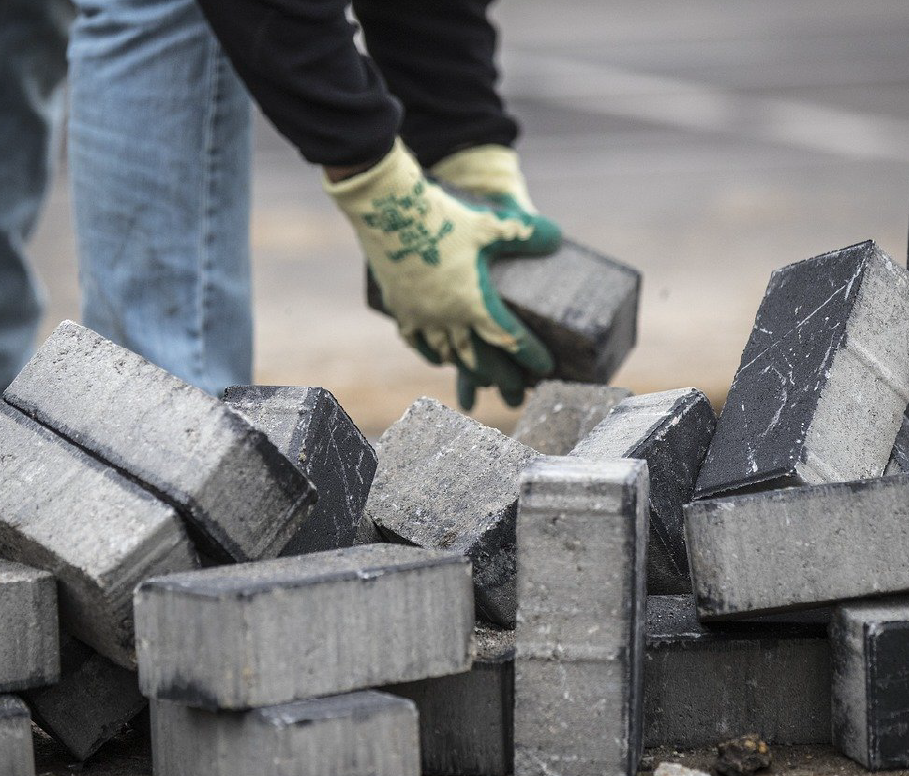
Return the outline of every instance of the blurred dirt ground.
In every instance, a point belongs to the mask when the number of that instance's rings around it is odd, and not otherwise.
[[[909,186],[909,5],[903,0],[708,0],[633,2],[629,0],[506,0],[495,8],[503,30],[504,85],[512,108],[524,121],[523,161],[538,207],[560,220],[569,234],[644,271],[639,346],[614,380],[639,392],[694,385],[721,403],[736,366],[771,269],[871,237],[900,261],[905,260]],[[333,391],[367,433],[375,435],[396,419],[414,398],[426,393],[453,404],[452,370],[431,368],[399,344],[392,323],[364,309],[362,262],[349,229],[322,193],[319,176],[260,120],[255,153],[253,232],[257,326],[256,377],[262,383],[324,385]],[[78,317],[76,275],[65,170],[61,170],[32,250],[52,297],[44,331],[65,317]],[[516,414],[488,395],[476,412],[482,420],[509,427]]]

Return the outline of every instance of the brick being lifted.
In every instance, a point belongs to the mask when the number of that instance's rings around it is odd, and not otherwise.
[[[607,384],[636,343],[638,302],[641,279],[640,272],[567,239],[555,254],[545,257],[516,257],[495,260],[490,267],[492,280],[504,300],[553,352],[556,361],[555,378],[585,383]],[[373,309],[382,310],[381,293],[370,277],[367,287],[368,302]]]
[[[88,329],[68,321],[59,325],[6,391],[3,399],[131,478],[177,508],[202,551],[219,560],[251,561],[278,555],[299,530],[316,496],[314,488],[304,474],[286,459],[264,435],[224,403]]]
[[[909,272],[892,261],[874,242],[869,241],[778,269],[772,275],[698,480],[695,498],[704,498],[737,490],[848,481],[880,476],[886,466],[909,399]]]

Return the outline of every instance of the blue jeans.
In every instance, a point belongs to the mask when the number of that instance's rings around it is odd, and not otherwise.
[[[216,394],[227,385],[251,383],[252,335],[248,221],[249,217],[250,100],[205,22],[194,0],[74,0],[77,11],[69,48],[71,95],[69,157],[80,268],[83,323],[192,383]]]
[[[10,382],[30,355],[42,312],[42,292],[25,256],[24,245],[34,228],[44,199],[52,168],[52,141],[55,127],[62,113],[62,84],[66,71],[66,33],[71,11],[64,0],[0,0],[0,391]]]

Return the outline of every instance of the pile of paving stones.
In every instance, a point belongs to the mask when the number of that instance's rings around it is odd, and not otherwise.
[[[701,747],[752,731],[771,743],[832,743],[869,769],[909,767],[909,594],[909,528],[909,273],[868,242],[785,267],[773,274],[720,419],[700,390],[686,388],[639,396],[606,385],[552,380],[537,387],[511,439],[429,398],[416,401],[373,448],[327,390],[316,388],[233,387],[219,401],[75,323],[62,323],[4,394],[0,411],[0,694],[0,775],[33,776],[32,720],[80,761],[92,756],[150,704],[154,772],[159,776],[579,776],[637,773],[643,746]],[[561,378],[605,383],[633,345],[639,278],[633,270],[569,244],[522,287],[517,264],[498,270],[499,288],[555,349]]]

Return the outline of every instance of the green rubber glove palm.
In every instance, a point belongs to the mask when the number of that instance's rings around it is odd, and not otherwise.
[[[484,198],[497,211],[511,213],[526,220],[538,234],[550,235],[547,254],[553,252],[561,242],[561,231],[555,223],[538,213],[531,200],[516,152],[505,146],[490,144],[465,149],[446,157],[431,168],[430,173],[439,180],[463,191]],[[457,390],[459,404],[468,410],[474,406],[477,390],[482,387],[498,386],[505,402],[511,406],[520,406],[524,397],[524,386],[533,383],[498,353],[477,343],[475,349],[479,355],[475,368],[463,363],[458,363]]]
[[[396,319],[402,336],[434,363],[452,362],[512,394],[552,371],[554,361],[545,346],[509,311],[489,281],[488,262],[504,255],[550,253],[558,244],[561,234],[537,227],[531,215],[519,210],[494,211],[488,208],[467,205],[428,180],[416,161],[399,141],[388,155],[370,170],[337,183],[325,182],[324,186],[350,220],[366,255],[370,270],[382,294],[383,306]]]

